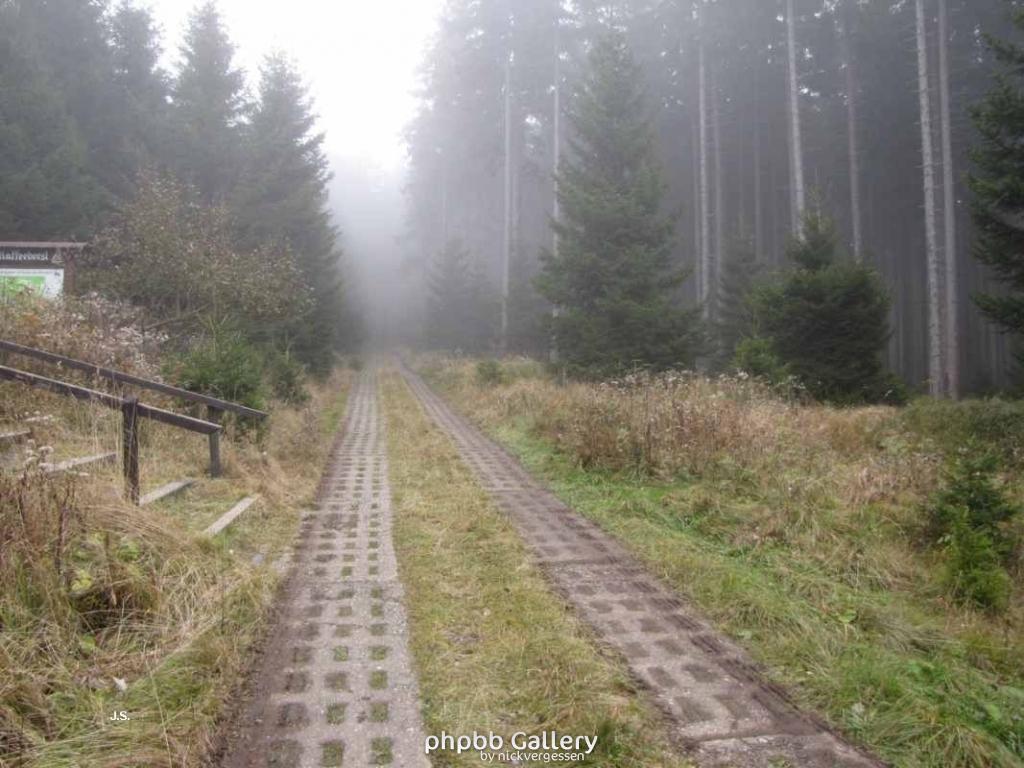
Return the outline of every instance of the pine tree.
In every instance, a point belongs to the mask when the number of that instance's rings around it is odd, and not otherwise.
[[[174,119],[176,132],[175,163],[180,176],[198,189],[203,199],[208,202],[222,202],[236,181],[239,166],[240,124],[245,105],[243,96],[244,74],[233,66],[234,48],[224,27],[215,3],[211,0],[198,8],[192,15],[181,52],[183,64],[173,91]]]
[[[976,170],[969,180],[974,193],[973,216],[977,232],[974,253],[976,258],[993,269],[1010,290],[1005,294],[976,296],[975,301],[988,317],[1008,332],[1019,337],[1024,335],[1024,190],[1024,47],[1010,42],[989,38],[989,46],[1006,71],[997,77],[996,85],[972,114],[982,141],[972,154]],[[1014,19],[1016,28],[1024,31],[1024,11],[1018,11]],[[1024,352],[1017,356],[1024,364]]]
[[[546,254],[537,284],[542,294],[561,311],[551,322],[562,359],[572,372],[583,375],[607,375],[638,365],[659,369],[692,364],[698,350],[700,336],[695,312],[675,308],[671,296],[686,275],[674,270],[670,261],[674,223],[661,212],[665,187],[655,154],[653,132],[645,110],[640,72],[622,36],[611,33],[596,44],[589,57],[589,70],[568,114],[575,131],[572,158],[565,161],[559,176],[559,199],[562,218],[554,224],[560,241],[557,260]]]
[[[839,403],[869,402],[900,399],[901,393],[883,367],[882,354],[890,335],[888,323],[889,297],[877,272],[869,267],[838,257],[836,233],[832,222],[816,210],[810,209],[804,215],[801,234],[791,242],[788,255],[795,267],[780,279],[756,288],[751,299],[755,329],[787,372],[795,376],[816,398]]]
[[[427,310],[427,341],[430,346],[439,349],[477,354],[487,352],[495,338],[499,313],[498,298],[478,270],[473,268],[468,251],[460,241],[452,240],[436,256],[429,280],[430,293]]]
[[[331,174],[322,148],[324,135],[315,131],[316,119],[300,75],[286,56],[274,55],[267,59],[262,71],[258,102],[245,133],[245,159],[238,187],[232,200],[240,236],[251,248],[263,243],[286,244],[294,253],[316,300],[307,316],[294,318],[282,332],[298,357],[318,370],[331,365],[333,352],[343,334],[343,288],[339,272],[339,255],[336,249],[337,234],[329,218],[327,185]]]

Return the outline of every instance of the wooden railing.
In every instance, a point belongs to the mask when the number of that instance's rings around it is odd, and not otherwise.
[[[0,339],[0,351],[32,358],[45,362],[84,372],[95,377],[160,393],[179,399],[203,405],[220,413],[231,412],[244,417],[262,420],[267,419],[267,413],[235,403],[150,380],[83,361],[6,341]]]
[[[12,381],[60,395],[99,405],[122,413],[122,465],[125,481],[125,495],[136,504],[140,499],[139,445],[139,420],[146,419],[211,437],[219,435],[222,429],[221,425],[142,404],[134,397],[124,398],[0,365],[0,380]],[[220,472],[219,441],[216,445],[216,456],[211,442],[211,474],[215,476]]]
[[[266,412],[203,394],[194,392],[65,356],[29,347],[5,340],[0,340],[0,352],[27,357],[50,364],[78,371],[121,385],[125,385],[156,392],[181,400],[206,406],[206,422],[220,425],[223,414],[227,412],[246,418],[262,421],[269,417]],[[210,456],[210,473],[215,477],[220,475],[220,430],[208,433]]]

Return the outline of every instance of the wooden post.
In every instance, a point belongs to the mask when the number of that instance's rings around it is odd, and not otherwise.
[[[64,265],[64,276],[63,293],[67,296],[73,296],[77,294],[77,254],[75,250],[63,251]]]
[[[122,415],[123,441],[122,448],[123,470],[125,481],[125,495],[133,504],[138,504],[140,496],[138,404],[138,398],[133,397],[125,400],[122,405]]]
[[[221,476],[220,437],[222,431],[217,431],[209,434],[210,468],[210,476],[215,478]],[[207,406],[207,420],[212,423],[221,424],[223,412],[222,410],[213,406]]]

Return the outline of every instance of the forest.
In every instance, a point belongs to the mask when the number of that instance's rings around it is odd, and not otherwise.
[[[0,232],[6,241],[80,241],[93,246],[83,266],[82,292],[98,292],[144,311],[148,323],[176,336],[179,347],[194,347],[193,377],[202,386],[252,390],[259,384],[208,380],[218,358],[269,359],[268,367],[296,372],[299,365],[322,374],[332,367],[335,352],[353,344],[359,334],[343,278],[340,242],[328,208],[327,186],[330,176],[312,101],[294,62],[281,52],[267,52],[255,89],[235,60],[234,44],[215,3],[198,4],[193,11],[173,71],[169,71],[161,34],[151,11],[140,4],[72,1],[6,0],[0,4]]]
[[[663,287],[661,301],[700,313],[684,326],[705,339],[699,349],[651,351],[607,362],[627,366],[698,360],[705,369],[783,367],[792,360],[764,360],[771,325],[788,326],[793,318],[759,316],[750,299],[764,308],[777,303],[763,291],[783,291],[801,252],[824,245],[803,241],[810,215],[837,263],[859,265],[864,318],[821,315],[807,321],[821,332],[865,337],[851,364],[878,365],[909,391],[952,396],[994,392],[1014,386],[1021,304],[1005,302],[1022,281],[1017,230],[997,232],[1000,205],[1013,210],[1018,195],[1007,161],[1020,153],[1009,137],[1019,130],[1020,8],[1009,0],[725,0],[703,2],[527,0],[449,2],[423,67],[421,109],[408,130],[410,157],[406,259],[419,270],[426,291],[411,287],[410,306],[427,317],[426,344],[467,351],[509,350],[547,358],[560,321],[543,320],[568,299],[545,259],[570,267],[588,217],[606,213],[602,205],[648,204],[661,254],[643,270]],[[634,200],[592,201],[599,153],[616,131],[650,133],[650,147],[619,160],[656,169],[659,180]],[[617,64],[589,60],[594,48],[611,30],[629,56]],[[629,102],[590,104],[595,88],[630,88]],[[595,126],[599,109],[619,109],[613,128]],[[808,335],[794,332],[789,343],[804,344]],[[563,340],[579,343],[579,327]],[[825,355],[818,366],[841,364]],[[815,340],[825,349],[836,339]]]
[[[636,768],[1021,768],[1024,746],[1024,0],[293,0],[287,4],[227,0],[0,0],[0,768],[338,768],[557,764]]]

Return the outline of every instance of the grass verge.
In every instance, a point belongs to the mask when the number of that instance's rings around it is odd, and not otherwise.
[[[419,673],[427,733],[464,734],[492,731],[507,738],[517,731],[536,732],[551,729],[578,735],[599,735],[599,745],[585,765],[622,768],[688,765],[671,751],[660,730],[658,716],[639,700],[622,667],[602,654],[530,562],[523,542],[473,479],[448,439],[430,423],[397,373],[387,373],[382,382],[384,408],[387,415],[391,482],[395,508],[395,544],[410,613],[411,645]],[[443,753],[434,758],[434,766],[479,765],[479,755]]]
[[[802,439],[806,445],[824,444],[819,435],[830,429],[831,447],[808,460],[786,443],[770,460],[754,457],[737,470],[729,447],[681,476],[582,466],[579,453],[549,435],[570,432],[581,417],[574,398],[580,397],[598,415],[604,393],[596,389],[579,394],[540,380],[487,384],[476,381],[470,365],[431,378],[457,406],[517,455],[565,501],[621,540],[644,562],[744,646],[807,707],[823,713],[844,732],[900,767],[1011,768],[1024,763],[1024,642],[1019,601],[1000,619],[953,603],[939,587],[941,564],[914,539],[934,472],[903,479],[903,469],[937,464],[938,458],[909,444],[916,439],[897,413],[781,409],[788,422],[776,424],[770,411],[761,425],[773,441]],[[882,467],[895,492],[848,494],[849,478],[874,480]],[[877,438],[861,439],[859,424],[873,421],[886,425]],[[706,405],[701,394],[685,410],[691,425]],[[613,433],[620,423],[609,412],[601,427]]]
[[[305,407],[277,407],[261,441],[243,436],[223,443],[225,476],[217,480],[201,479],[193,492],[141,510],[123,503],[118,467],[94,469],[85,475],[49,477],[11,467],[0,480],[0,766],[35,768],[187,768],[202,764],[229,696],[246,670],[254,641],[260,637],[278,579],[269,565],[293,537],[301,507],[312,501],[348,386],[349,373],[341,372],[315,388]],[[16,424],[28,410],[42,409],[52,418],[38,429],[28,453],[48,456],[47,446],[74,455],[92,445],[117,450],[118,426],[106,413],[51,396],[0,384],[0,423]],[[147,428],[142,447],[144,491],[169,480],[204,476],[206,441],[161,427]],[[222,535],[210,541],[200,534],[206,526],[244,496],[258,495],[261,501]]]

